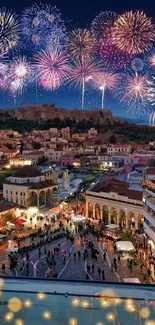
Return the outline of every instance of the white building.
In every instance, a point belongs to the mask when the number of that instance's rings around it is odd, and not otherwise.
[[[129,183],[120,181],[109,176],[105,176],[104,178],[96,182],[86,193],[86,217],[101,220],[106,224],[110,224],[112,223],[127,229],[135,228],[133,229],[140,229],[143,224],[143,212],[142,191],[129,187]]]
[[[108,147],[107,148],[107,154],[112,155],[120,153],[124,153],[129,154],[131,153],[131,145],[125,144],[114,144]]]
[[[50,160],[52,162],[59,162],[61,157],[63,156],[65,152],[62,150],[47,149],[45,153],[45,157],[47,157],[49,161]]]
[[[43,173],[36,167],[32,166],[26,166],[19,169],[10,177],[6,179],[3,185],[3,194],[4,200],[10,202],[23,206],[43,206],[47,204],[45,203],[50,203],[52,191],[54,187],[56,188],[57,186],[54,186],[52,171],[50,171]]]
[[[155,183],[154,183],[151,181],[145,181],[142,183],[144,187],[143,195],[144,213],[144,229],[145,235],[148,240],[148,244],[150,245],[150,250],[151,250],[153,255],[155,256]]]

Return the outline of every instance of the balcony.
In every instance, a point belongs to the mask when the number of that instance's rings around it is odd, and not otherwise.
[[[143,225],[145,232],[153,241],[154,243],[155,241],[155,232],[150,228],[152,227],[149,227],[144,221]]]
[[[155,215],[154,217],[150,214],[149,213],[146,209],[145,207],[143,211],[145,212],[143,213],[145,218],[154,226],[155,226]]]
[[[154,211],[155,211],[155,203],[153,203],[148,199],[146,199],[145,202],[146,205]]]
[[[0,298],[1,302],[0,324],[5,324],[26,325],[30,324],[35,325],[85,325],[96,325],[125,324],[129,325],[138,324],[154,325],[155,313],[155,293],[153,285],[148,285],[119,283],[87,282],[67,281],[19,278],[2,278],[1,283],[2,289]]]

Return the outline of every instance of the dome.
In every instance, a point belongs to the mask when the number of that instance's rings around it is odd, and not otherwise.
[[[33,166],[25,166],[19,169],[12,175],[13,177],[28,178],[42,176],[42,173],[41,172],[37,167]]]

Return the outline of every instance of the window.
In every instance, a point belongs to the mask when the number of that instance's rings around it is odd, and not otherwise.
[[[23,205],[23,200],[21,200],[21,205]]]
[[[24,207],[25,205],[25,199],[24,201]]]
[[[23,194],[25,197],[25,192]]]
[[[12,191],[10,191],[11,196],[12,195]]]
[[[8,194],[8,190],[6,190],[6,194]]]
[[[22,196],[22,192],[20,192],[21,197]]]
[[[18,198],[16,198],[16,204],[18,204]]]
[[[16,195],[18,195],[18,192],[16,192]]]

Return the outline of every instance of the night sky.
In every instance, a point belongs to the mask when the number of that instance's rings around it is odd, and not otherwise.
[[[110,0],[106,1],[98,0],[73,0],[58,0],[50,2],[50,4],[55,5],[59,8],[62,14],[63,18],[67,21],[70,28],[82,27],[89,27],[94,17],[101,11],[105,11],[107,10],[114,11],[120,14],[127,10],[136,9],[144,10],[149,16],[155,17],[155,5],[154,1],[148,0],[147,1],[141,0],[130,0],[126,1],[118,0]],[[81,104],[81,98],[80,91],[76,89],[66,86],[61,88],[54,92],[48,92],[41,89],[37,89],[37,94],[35,88],[31,86],[25,91],[24,95],[17,97],[15,101],[10,97],[8,100],[8,94],[0,92],[0,107],[19,107],[21,102],[33,103],[38,102],[46,103],[47,102],[55,102],[57,107],[76,108],[74,107],[80,108]],[[112,109],[115,116],[130,117],[126,112],[126,108],[124,104],[123,107],[118,101],[114,100],[110,94],[106,91],[105,104],[105,108],[109,108]],[[2,7],[6,7],[10,9],[14,9],[18,14],[26,7],[31,6],[33,2],[30,0],[5,0],[1,0],[0,5]],[[89,89],[86,93],[85,102],[85,108],[89,109],[93,107],[97,107],[100,108],[101,104],[101,94],[93,89]],[[39,4],[41,1],[33,1]]]

